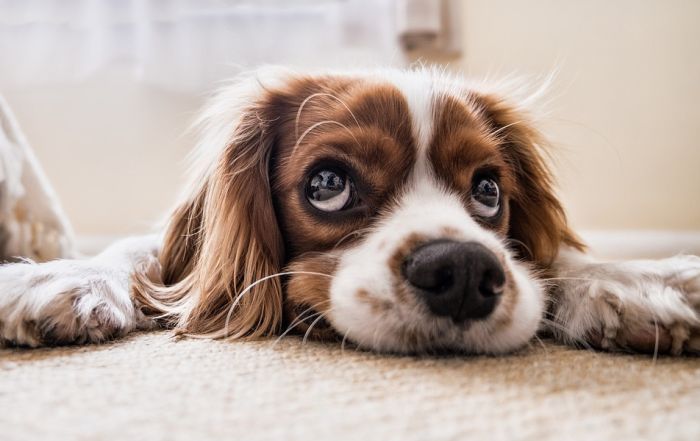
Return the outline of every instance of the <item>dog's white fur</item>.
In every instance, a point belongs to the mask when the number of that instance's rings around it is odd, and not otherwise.
[[[153,320],[145,317],[134,305],[129,294],[132,272],[139,267],[156,267],[157,248],[160,240],[156,235],[126,239],[115,243],[97,256],[85,260],[71,259],[55,260],[39,264],[30,262],[0,266],[0,307],[1,335],[3,340],[33,347],[52,342],[74,341],[78,343],[97,342],[124,335],[136,329],[149,329],[155,326]]]
[[[399,208],[369,234],[362,244],[345,252],[340,261],[331,286],[331,311],[328,317],[338,331],[364,347],[390,351],[427,350],[438,348],[475,352],[500,353],[511,351],[531,339],[538,327],[544,308],[544,291],[525,265],[512,259],[509,252],[494,234],[478,225],[467,213],[458,197],[441,188],[429,174],[417,172],[410,188],[400,199]],[[417,234],[430,240],[444,238],[445,229],[452,231],[451,239],[480,242],[500,258],[514,279],[517,293],[506,293],[515,296],[514,319],[505,327],[493,326],[506,315],[501,304],[486,320],[475,322],[466,329],[454,326],[450,319],[433,317],[421,303],[398,301],[393,290],[392,275],[385,264],[410,235]],[[379,315],[353,295],[361,288],[373,297],[390,305],[385,313]],[[410,348],[400,337],[408,333],[416,337]]]
[[[436,85],[445,93],[457,79],[389,71],[367,74],[389,80],[403,92],[409,104],[419,146],[419,157],[412,175],[412,185],[399,199],[398,206],[360,245],[340,255],[339,270],[331,285],[331,306],[329,318],[336,329],[360,345],[371,349],[400,351],[407,349],[396,336],[396,329],[420,323],[424,349],[435,347],[499,354],[515,349],[530,340],[538,328],[548,328],[560,341],[576,344],[585,343],[596,330],[602,330],[600,346],[615,350],[637,334],[669,339],[672,353],[700,351],[700,342],[692,331],[700,328],[700,257],[680,256],[664,260],[615,263],[597,262],[575,250],[563,249],[553,267],[558,275],[544,282],[553,285],[558,293],[553,317],[545,318],[545,289],[525,265],[513,259],[501,240],[475,222],[455,197],[433,180],[425,155],[431,132],[430,101]],[[0,339],[21,345],[36,346],[46,343],[45,336],[54,336],[58,341],[97,342],[135,330],[152,328],[154,323],[135,308],[130,297],[130,277],[134,271],[146,267],[155,272],[160,237],[153,236],[144,238],[131,238],[114,245],[96,257],[85,260],[59,260],[41,264],[27,263],[0,266]],[[514,280],[518,291],[512,323],[496,332],[491,323],[499,318],[498,308],[491,318],[463,330],[444,325],[440,317],[427,322],[419,307],[398,306],[393,316],[378,316],[356,301],[352,295],[359,287],[368,290],[378,299],[394,303],[385,262],[406,235],[416,233],[435,238],[444,227],[450,227],[462,240],[478,240],[501,258]],[[231,137],[240,113],[240,104],[258,93],[262,86],[281,81],[285,74],[265,72],[226,88],[204,113],[200,123],[203,133],[192,178],[193,184],[211,172],[215,159]]]

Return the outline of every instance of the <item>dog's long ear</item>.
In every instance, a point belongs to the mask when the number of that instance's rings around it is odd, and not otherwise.
[[[269,164],[275,141],[274,118],[269,118],[269,105],[259,98],[237,113],[236,120],[226,119],[226,102],[215,102],[206,123],[209,139],[204,139],[201,155],[210,156],[197,176],[189,194],[173,213],[166,231],[160,257],[162,281],[149,280],[144,276],[137,276],[134,291],[135,299],[145,311],[159,316],[179,333],[217,338],[223,337],[240,338],[274,334],[282,321],[282,287],[278,277],[265,278],[278,273],[282,267],[284,250],[272,202],[269,175]],[[236,125],[231,136],[231,130],[221,126]],[[217,100],[231,99],[221,95]],[[207,145],[219,142],[224,146]]]
[[[569,227],[564,210],[555,193],[553,186],[553,178],[543,154],[543,138],[530,122],[526,114],[510,103],[496,95],[476,95],[475,100],[502,140],[504,154],[512,166],[516,176],[516,192],[510,202],[510,220],[508,235],[513,241],[513,245],[521,256],[530,260],[540,267],[548,267],[556,257],[561,244],[582,250],[584,246],[578,237]]]

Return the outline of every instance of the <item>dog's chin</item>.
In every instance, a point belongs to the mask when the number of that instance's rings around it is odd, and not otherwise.
[[[539,314],[531,318],[527,324],[515,325],[505,329],[494,331],[493,320],[481,320],[454,324],[448,319],[437,319],[427,316],[419,323],[408,325],[387,324],[391,319],[378,320],[374,323],[366,323],[364,327],[348,328],[346,319],[336,322],[331,319],[331,324],[335,332],[335,338],[344,343],[349,342],[362,349],[384,353],[441,355],[446,354],[489,354],[496,355],[512,353],[526,346],[535,335],[538,328]],[[326,335],[324,340],[331,340]]]

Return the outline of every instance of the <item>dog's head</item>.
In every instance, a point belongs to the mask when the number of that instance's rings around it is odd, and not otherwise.
[[[169,318],[183,333],[239,337],[277,334],[291,328],[313,336],[346,339],[368,349],[405,352],[443,350],[496,353],[511,350],[527,342],[535,333],[544,308],[544,292],[532,270],[548,267],[562,243],[578,247],[577,239],[568,229],[562,209],[552,191],[551,178],[540,153],[538,135],[523,112],[504,97],[435,72],[423,70],[314,75],[275,74],[272,79],[262,76],[230,87],[217,96],[203,118],[203,138],[190,192],[172,217],[161,256],[163,285],[144,284],[140,301]]]

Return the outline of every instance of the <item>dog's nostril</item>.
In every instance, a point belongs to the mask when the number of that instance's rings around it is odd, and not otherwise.
[[[484,271],[478,288],[480,293],[485,297],[501,295],[504,289],[505,277],[504,272],[499,268],[497,269],[491,269]]]
[[[436,315],[452,317],[454,321],[459,322],[469,319],[477,319],[486,317],[493,311],[504,288],[505,274],[496,256],[484,246],[475,242],[459,242],[447,240],[437,240],[426,244],[416,249],[405,260],[403,266],[403,274],[418,296],[423,299],[431,311]]]

